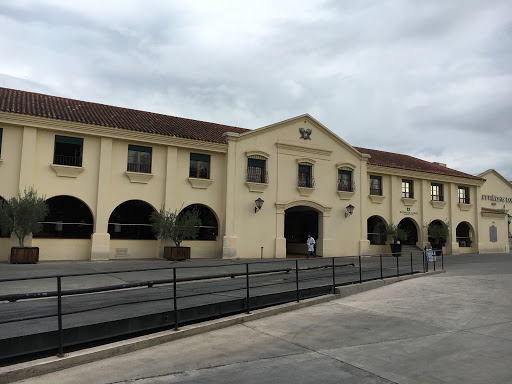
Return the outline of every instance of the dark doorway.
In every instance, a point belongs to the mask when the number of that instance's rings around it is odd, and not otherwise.
[[[404,241],[402,241],[402,244],[407,245],[415,245],[418,241],[418,234],[417,229],[415,224],[411,219],[407,218],[400,220],[399,226],[408,233],[408,239]]]
[[[50,210],[44,220],[42,231],[33,237],[46,238],[89,239],[93,232],[93,216],[88,206],[80,200],[71,196],[56,196],[45,200]]]
[[[196,240],[216,240],[218,233],[218,224],[216,216],[210,208],[204,205],[200,204],[192,204],[183,209],[180,214],[189,210],[197,209],[199,213],[201,224]]]
[[[108,226],[108,232],[112,239],[123,239],[146,240],[151,240],[156,239],[153,233],[150,221],[150,217],[154,209],[146,202],[138,200],[130,200],[118,205],[114,210],[110,216]]]
[[[309,207],[303,206],[291,207],[285,211],[285,227],[284,232],[286,240],[286,251],[287,255],[307,255],[307,249],[306,242],[309,233],[318,242],[319,233],[318,232],[319,225],[318,224],[319,216],[317,211]]]

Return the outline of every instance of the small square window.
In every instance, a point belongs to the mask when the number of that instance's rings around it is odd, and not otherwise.
[[[444,201],[443,190],[443,184],[435,183],[431,183],[431,200],[434,201]]]
[[[299,164],[298,171],[298,187],[314,188],[314,184],[315,184],[314,180],[313,175],[312,165],[308,164]]]
[[[351,170],[347,170],[339,169],[338,172],[338,191],[341,191],[354,192],[355,189],[353,184],[352,177],[352,172]]]
[[[128,154],[127,171],[132,172],[151,173],[152,148],[150,147],[139,146],[133,145],[128,145]]]
[[[413,185],[414,185],[412,180],[404,179],[402,179],[402,198],[414,198],[414,196]]]
[[[264,183],[268,183],[268,178],[266,170],[266,159],[258,158],[248,158],[247,169],[247,181],[249,182]]]
[[[210,179],[210,155],[204,154],[194,153],[190,153],[189,177],[195,178]]]
[[[82,167],[83,143],[83,138],[70,137],[55,135],[54,159],[53,164],[80,167]]]
[[[378,195],[382,196],[382,177],[380,176],[376,176],[370,175],[370,195]]]
[[[470,202],[469,187],[462,186],[458,186],[458,203],[469,204]]]

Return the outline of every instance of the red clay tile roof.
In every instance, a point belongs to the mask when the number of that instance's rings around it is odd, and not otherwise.
[[[499,209],[483,208],[482,206],[481,211],[481,213],[495,214],[499,215],[503,214],[507,214],[508,211],[504,209]]]
[[[436,164],[410,156],[359,147],[353,147],[358,151],[365,154],[369,154],[371,157],[368,162],[368,164],[373,165],[399,169],[409,170],[428,173],[465,178],[484,181],[486,179],[471,175]]]
[[[228,132],[242,133],[248,131],[247,129],[153,113],[89,102],[5,88],[0,88],[0,111],[67,121],[129,130],[204,141],[222,143],[226,142],[223,133]]]

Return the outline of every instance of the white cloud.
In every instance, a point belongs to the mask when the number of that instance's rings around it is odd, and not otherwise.
[[[351,144],[401,153],[446,163],[451,167],[470,173],[477,173],[493,167],[512,180],[511,128],[512,114],[512,4],[506,0],[422,1],[400,0],[377,2],[368,0],[348,1],[185,1],[126,1],[4,0],[0,9],[0,43],[4,49],[0,64],[0,85],[250,128],[256,128],[308,112]]]

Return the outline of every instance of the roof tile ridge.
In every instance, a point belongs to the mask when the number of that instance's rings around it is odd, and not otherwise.
[[[0,87],[0,90],[4,90],[16,92],[18,96],[22,96],[24,94],[29,95],[33,97],[41,97],[48,98],[54,101],[69,101],[73,102],[86,103],[92,106],[96,106],[109,108],[113,108],[117,109],[121,111],[126,111],[153,115],[166,118],[170,117],[173,118],[206,124],[215,125],[220,127],[233,128],[243,130],[250,131],[250,129],[229,125],[195,119],[180,117],[172,115],[168,115],[161,113],[141,110],[139,109],[130,108],[118,106],[102,103],[84,100],[76,99],[53,95],[50,95],[42,93],[15,89],[10,88]]]

